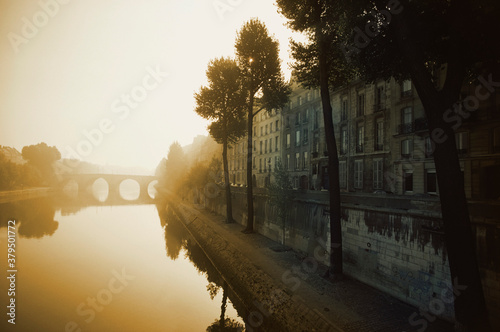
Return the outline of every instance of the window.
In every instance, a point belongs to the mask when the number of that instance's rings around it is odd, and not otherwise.
[[[263,143],[264,142],[260,141],[260,151],[259,149],[260,153],[261,155],[263,151]]]
[[[275,151],[278,151],[279,141],[279,136],[276,136],[275,139]]]
[[[286,138],[286,148],[290,148],[291,140],[290,133],[287,133]]]
[[[413,192],[413,171],[404,171],[403,174],[403,191],[406,192]]]
[[[287,157],[286,162],[286,169],[289,170],[291,169],[290,160],[290,154],[287,154],[286,159]]]
[[[383,187],[383,160],[381,159],[374,159],[373,162],[373,188],[376,189],[382,189]]]
[[[303,116],[302,122],[304,123],[308,122],[309,118],[309,111],[307,108],[304,113],[304,118]]]
[[[300,166],[300,154],[298,151],[295,155],[295,169],[298,170]]]
[[[311,99],[311,94],[312,93],[308,92],[306,94],[306,101],[308,101],[308,103]]]
[[[285,119],[285,127],[288,128],[289,128],[289,116],[286,116]]]
[[[425,177],[426,177],[425,182],[426,186],[425,188],[427,193],[436,194],[437,192],[437,182],[436,171],[434,170],[426,170]]]
[[[295,134],[295,146],[300,146],[300,130],[297,130]]]
[[[313,157],[317,157],[317,155],[319,152],[319,137],[318,133],[314,133],[313,142],[312,150],[313,152]],[[314,154],[315,152],[316,156]]]
[[[413,128],[413,112],[412,107],[406,107],[401,110],[401,123],[399,127],[399,134],[401,134],[410,133],[414,131]]]
[[[363,116],[365,113],[365,96],[363,93],[359,93],[357,97],[357,116]]]
[[[298,103],[299,107],[301,104],[302,106],[303,100],[302,96],[299,96],[298,99]]]
[[[306,128],[304,129],[303,130],[303,142],[304,144],[308,143],[308,129]]]
[[[383,109],[384,96],[383,89],[384,91],[383,86],[380,86],[376,88],[375,104],[376,103],[375,107],[375,111],[378,111]]]
[[[254,140],[253,145],[253,151],[256,152],[257,150],[257,142],[258,141]]]
[[[290,109],[294,108],[292,107],[294,106],[292,101],[290,101],[289,106]]]
[[[274,132],[273,131],[273,123],[271,122],[269,126],[270,126],[270,133]]]
[[[295,122],[296,125],[299,125],[300,124],[301,114],[299,111],[296,115]]]
[[[263,128],[261,125],[260,130],[260,136],[263,136]]]
[[[426,136],[428,137],[425,137],[425,154],[426,158],[432,157],[433,153],[435,148],[434,143],[431,139],[430,136]]]
[[[363,160],[355,160],[354,168],[355,166],[354,173],[354,187],[358,189],[361,189],[363,186]]]
[[[257,135],[257,129],[255,125],[253,128],[253,134],[256,135]]]
[[[343,99],[342,101],[341,108],[341,121],[343,121],[347,120],[347,114],[348,110],[347,107],[347,99]]]
[[[468,133],[466,132],[459,132],[455,134],[456,146],[458,154],[463,154],[467,153],[468,147]]]
[[[273,151],[272,146],[272,138],[270,138],[269,141],[269,152],[271,153]]]
[[[265,147],[264,153],[267,153],[268,145],[268,141],[266,140],[264,141],[265,145],[264,143]]]
[[[256,169],[256,157],[253,157],[252,168],[255,169]]]
[[[348,134],[347,127],[345,126],[341,128],[341,146],[340,148],[341,154],[346,154],[348,149]]]
[[[408,139],[401,141],[401,154],[402,158],[409,158],[412,151],[412,141]]]
[[[308,168],[308,153],[309,152],[305,151],[303,153],[303,167],[302,167],[304,170]]]
[[[275,125],[276,131],[280,130],[279,129],[279,120],[276,120]]]
[[[320,112],[316,111],[314,113],[314,129],[318,129],[319,125],[319,113]]]
[[[364,127],[362,123],[358,123],[357,127],[356,146],[356,152],[359,152],[357,153],[363,152],[364,134]]]
[[[346,188],[347,186],[347,166],[346,161],[340,161],[339,164],[339,184],[341,188]]]
[[[385,148],[383,148],[384,132],[384,118],[380,118],[376,120],[376,122],[375,127],[376,125],[375,132],[376,135],[375,140],[375,150],[377,151],[381,151]]]
[[[266,123],[265,128],[265,133],[267,136],[268,132],[268,126]]]
[[[411,80],[404,80],[401,87],[401,96],[404,97],[408,97],[412,95],[412,84]]]
[[[259,159],[259,172],[262,172],[262,159]]]

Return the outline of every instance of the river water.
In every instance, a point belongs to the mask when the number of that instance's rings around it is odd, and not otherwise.
[[[1,331],[207,331],[218,331],[222,311],[225,325],[236,327],[230,331],[243,330],[244,324],[231,300],[227,298],[222,278],[217,274],[201,250],[171,212],[165,209],[164,204],[89,204],[85,200],[50,197],[33,199],[0,204],[0,260],[3,276],[1,283]],[[11,282],[7,258],[8,220],[16,220],[15,257],[15,297],[8,292]],[[12,318],[7,315],[11,298],[15,299],[15,326],[7,321]]]

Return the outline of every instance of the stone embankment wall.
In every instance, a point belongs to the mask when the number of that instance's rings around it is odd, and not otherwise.
[[[346,274],[423,310],[408,319],[417,326],[435,315],[453,321],[453,285],[450,275],[438,199],[430,197],[411,198],[389,195],[378,196],[346,193],[342,197],[342,222],[344,269]],[[290,204],[290,215],[285,226],[277,221],[276,210],[269,202],[264,190],[255,188],[255,230],[268,237],[285,244],[313,256],[314,249],[326,242],[329,248],[328,192],[297,192],[294,200]],[[500,247],[500,206],[471,201],[470,206],[483,285],[487,303],[494,325],[500,326]],[[247,223],[245,188],[232,188],[233,216],[241,225]],[[225,198],[223,194],[210,198],[196,194],[192,199],[220,215],[225,215]]]
[[[304,305],[298,302],[288,293],[276,284],[266,273],[254,266],[252,262],[237,249],[235,244],[230,243],[222,237],[205,221],[202,213],[171,198],[167,202],[203,250],[229,286],[240,299],[242,303],[246,303],[248,307],[244,318],[247,325],[247,331],[324,331],[332,332],[336,329],[325,322],[315,311],[308,310]]]

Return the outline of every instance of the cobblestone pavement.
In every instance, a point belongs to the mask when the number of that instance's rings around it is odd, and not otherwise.
[[[318,321],[317,327],[309,331],[351,331],[355,332],[370,331],[392,331],[396,332],[425,331],[453,331],[453,324],[437,319],[431,322],[426,320],[427,326],[423,325],[421,321],[413,326],[409,323],[410,316],[415,312],[419,313],[419,309],[406,304],[388,295],[369,286],[348,277],[332,282],[321,277],[326,273],[326,266],[311,264],[309,269],[303,263],[307,256],[294,251],[275,251],[279,244],[257,233],[249,234],[242,234],[243,226],[237,223],[226,224],[223,217],[214,214],[198,206],[182,204],[182,209],[189,212],[190,220],[196,219],[198,223],[203,222],[252,262],[255,267],[271,277],[272,281],[294,299],[295,303],[302,305],[309,319]],[[420,315],[416,321],[424,319]],[[309,257],[308,262],[312,261]]]

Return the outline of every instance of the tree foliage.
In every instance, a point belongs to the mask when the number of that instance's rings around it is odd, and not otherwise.
[[[252,159],[253,129],[253,118],[256,114],[264,109],[268,111],[275,109],[279,109],[287,103],[290,90],[289,86],[285,81],[281,69],[281,65],[279,57],[279,44],[277,40],[270,35],[268,29],[262,22],[257,19],[251,19],[243,25],[238,33],[235,44],[236,59],[239,67],[244,78],[244,87],[246,91],[247,121],[247,211],[247,224],[245,232],[253,232],[253,219],[254,214],[253,205]]]
[[[53,163],[61,158],[61,154],[55,146],[49,146],[43,142],[38,144],[23,147],[22,151],[22,155],[24,159],[28,161],[28,164],[34,166],[40,173],[42,177],[45,184],[49,184],[55,181],[55,175],[53,167]]]
[[[196,105],[195,112],[204,118],[212,121],[208,128],[211,135],[218,144],[232,143],[244,135],[245,129],[244,106],[246,97],[243,91],[243,83],[240,71],[235,61],[228,58],[219,58],[210,61],[206,74],[208,82],[208,86],[201,87],[199,92],[195,93],[195,97]]]

